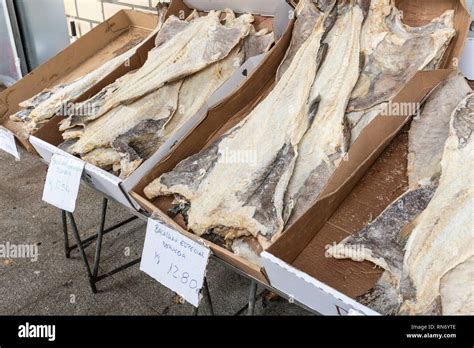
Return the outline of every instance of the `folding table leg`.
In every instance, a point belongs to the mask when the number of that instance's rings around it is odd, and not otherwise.
[[[67,218],[66,211],[62,210],[61,213],[63,229],[64,237],[64,243],[65,255],[68,260],[70,257],[71,250],[69,244],[68,227],[67,222]]]
[[[204,299],[207,301],[210,313],[211,316],[215,316],[214,311],[210,293],[208,285],[207,278],[204,278],[203,289]],[[199,306],[193,308],[193,316],[197,316],[199,312]]]
[[[257,282],[251,280],[249,298],[248,311],[248,315],[251,316],[253,316],[255,312],[255,306],[257,294]]]
[[[103,197],[102,206],[101,219],[97,238],[96,249],[94,262],[93,275],[94,280],[97,279],[99,269],[101,253],[103,237],[105,226],[106,217],[108,204],[108,199]]]
[[[213,305],[212,301],[208,284],[207,279],[208,278],[204,278],[204,295],[208,304],[211,316],[214,316],[214,312]]]
[[[72,229],[72,232],[78,248],[80,252],[84,265],[86,269],[92,291],[94,294],[97,293],[97,289],[95,283],[94,277],[93,277],[89,263],[81,240],[79,234],[75,220],[73,214],[68,212],[67,214],[70,220]]]

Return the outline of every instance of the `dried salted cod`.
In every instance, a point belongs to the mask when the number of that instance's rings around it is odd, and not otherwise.
[[[364,110],[389,100],[396,95],[416,72],[425,68],[444,52],[455,34],[454,23],[454,11],[450,10],[423,27],[416,28],[405,25],[402,21],[403,13],[394,7],[386,21],[389,31],[380,42],[370,56],[366,57],[366,63],[354,90],[347,111],[357,111]]]
[[[258,32],[253,29],[250,34],[244,40],[244,44],[243,48],[245,55],[245,61],[253,57],[261,54],[270,50],[271,46],[274,44],[275,40],[273,32],[269,32],[268,29],[263,29]]]
[[[99,148],[92,151],[86,155],[82,157],[83,160],[95,166],[105,169],[112,169],[114,165],[118,164],[120,162],[121,158],[120,154],[115,150],[111,148]]]
[[[472,257],[465,262],[457,266],[442,277],[440,285],[441,305],[443,315],[474,315],[474,257]]]
[[[293,30],[290,45],[280,66],[277,73],[277,80],[278,82],[291,64],[297,52],[311,34],[316,23],[323,13],[326,13],[330,7],[334,6],[333,2],[328,0],[300,0],[295,10],[296,18]]]
[[[352,91],[359,77],[360,38],[367,2],[342,2],[345,4],[338,7],[338,17],[326,40],[329,46],[326,59],[317,76],[311,92],[311,98],[320,98],[319,108],[314,118],[314,122],[300,144],[295,168],[285,195],[285,210],[284,219],[290,224],[298,219],[314,202],[320,194],[337,166],[347,151],[348,133],[345,117],[345,111]]]
[[[474,178],[474,93],[471,93],[456,109],[451,120],[450,135],[447,141],[442,160],[442,173],[437,191],[426,210],[420,215],[407,243],[403,266],[402,291],[404,302],[401,309],[402,314],[423,314],[441,311],[439,304],[441,280],[446,274],[474,256]],[[472,290],[467,283],[462,286],[462,292],[466,294]]]
[[[452,112],[471,90],[464,76],[458,70],[450,75],[433,93],[426,102],[420,117],[415,118],[412,123],[409,135],[409,145],[408,168],[410,188],[414,189],[425,181],[430,181],[441,172],[441,161],[446,140],[449,134],[449,129],[450,117],[446,116],[452,114]]]
[[[415,74],[420,70],[437,68],[448,46],[455,34],[454,23],[454,11],[447,11],[440,17],[435,19],[430,23],[421,27],[410,27],[402,23],[403,13],[396,9],[393,1],[385,0],[373,0],[367,21],[363,28],[362,41],[362,51],[365,56],[365,64],[360,78],[352,94],[347,117],[351,130],[351,143],[355,142],[365,127],[377,116],[389,110],[389,103],[392,99]]]
[[[88,124],[81,136],[76,142],[65,149],[68,152],[75,155],[84,155],[97,148],[104,147],[111,147],[111,142],[131,129],[143,121],[147,120],[149,125],[153,123],[158,125],[161,129],[177,109],[178,97],[182,82],[182,80],[165,86],[155,93],[153,93],[132,104],[120,106],[112,110],[102,117]]]
[[[220,12],[211,11],[207,16],[197,18],[186,24],[185,28],[177,33],[170,39],[150,51],[146,63],[134,74],[129,76],[110,97],[106,99],[96,116],[100,116],[118,105],[130,103],[158,89],[167,83],[175,81],[201,70],[207,66],[226,57],[239,42],[250,32],[253,16],[248,14],[240,16],[230,28],[220,23]],[[172,17],[167,20],[177,20]]]
[[[246,118],[211,145],[199,153],[183,161],[171,172],[164,174],[145,188],[145,194],[149,199],[162,195],[180,195],[190,202],[188,214],[188,227],[195,233],[200,235],[213,231],[229,240],[247,234],[258,238],[260,243],[265,245],[283,229],[282,211],[283,207],[283,195],[292,171],[296,155],[296,147],[311,122],[310,111],[317,109],[317,101],[309,100],[311,88],[325,50],[321,42],[328,23],[322,18],[318,22],[312,34],[299,50],[290,67],[272,91]],[[230,161],[238,154],[249,158],[239,161]]]
[[[162,144],[170,138],[198,112],[209,98],[235,71],[247,59],[266,52],[273,42],[273,33],[267,34],[263,31],[257,32],[253,31],[244,39],[243,44],[237,45],[226,58],[185,79],[179,93],[179,101],[177,110],[163,127],[158,128],[148,125],[146,120],[134,128],[114,140],[112,144],[122,155],[121,166],[121,177],[127,177],[147,158],[153,154]],[[226,10],[225,26],[232,27],[238,20],[232,10]]]
[[[122,157],[121,164],[121,177],[128,177],[144,160],[148,158],[166,141],[170,138],[198,112],[208,99],[231,75],[243,62],[244,53],[239,46],[224,59],[185,79],[179,91],[178,105],[175,113],[171,114],[165,123],[160,124],[150,122],[148,113],[147,118],[137,124],[128,131],[111,140],[112,146],[119,151]]]
[[[130,80],[137,70],[135,70],[118,79],[113,83],[105,87],[98,93],[87,100],[84,101],[75,105],[75,110],[70,111],[67,119],[61,121],[59,129],[61,131],[78,126],[86,127],[86,124],[102,116],[100,112],[104,104],[118,89],[121,85]],[[171,16],[165,23],[161,25],[155,40],[155,47],[159,47],[173,38],[179,33],[187,28],[189,24],[187,21],[199,17],[195,10],[192,15],[185,21],[181,20],[174,16]]]

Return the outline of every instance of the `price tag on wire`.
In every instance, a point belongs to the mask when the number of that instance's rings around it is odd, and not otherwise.
[[[163,223],[149,218],[148,223],[140,269],[168,288],[177,293],[194,306],[199,307],[201,291],[210,254],[210,249],[203,245],[174,230]]]
[[[0,127],[0,149],[1,149],[15,157],[18,162],[20,159],[19,153],[16,146],[14,135],[8,130],[4,128]]]
[[[76,202],[79,190],[81,178],[85,166],[85,162],[70,156],[65,156],[58,154],[54,154],[51,160],[47,174],[46,181],[43,193],[43,201],[53,205],[63,210],[73,213],[75,209]]]

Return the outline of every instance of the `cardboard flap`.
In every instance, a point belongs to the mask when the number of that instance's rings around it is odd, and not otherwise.
[[[299,302],[317,311],[323,315],[349,315],[351,310],[365,315],[376,316],[380,314],[360,304],[354,300],[304,273],[266,252],[263,252],[261,256],[267,274],[271,285]]]

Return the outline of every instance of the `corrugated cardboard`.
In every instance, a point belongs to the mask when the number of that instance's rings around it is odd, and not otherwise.
[[[210,246],[218,256],[223,255],[228,262],[261,280],[267,279],[271,285],[291,295],[291,286],[297,284],[297,279],[302,280],[301,289],[312,299],[318,296],[314,286],[324,293],[317,278],[313,284],[294,274],[300,272],[292,264],[315,237],[341,203],[397,134],[409,120],[409,115],[389,116],[379,116],[364,131],[349,152],[349,160],[344,162],[335,173],[319,201],[298,221],[286,231],[283,235],[263,256],[265,269],[253,265],[214,244]],[[170,200],[161,198],[151,201],[147,199],[142,191],[150,182],[172,169],[182,160],[200,151],[212,143],[212,141],[243,119],[268,92],[272,88],[277,67],[280,61],[268,58],[263,68],[256,72],[232,97],[209,111],[207,118],[185,139],[174,148],[169,156],[147,174],[133,190],[131,194],[145,210],[165,216],[170,206]],[[422,25],[449,8],[455,9],[456,28],[459,28],[457,37],[451,44],[445,58],[445,67],[451,67],[462,52],[463,41],[459,39],[464,37],[468,27],[469,17],[464,7],[456,0],[442,0],[408,1],[397,1],[397,6],[405,12],[405,19],[412,25]],[[394,99],[393,103],[419,103],[442,81],[449,75],[449,69],[429,72],[419,72]],[[343,295],[335,290],[325,299],[317,302],[326,302],[333,298],[341,304],[346,303],[346,311],[352,310],[361,311],[360,305],[347,305],[348,299],[355,294]],[[175,220],[172,226],[182,232],[186,231],[182,221]],[[301,295],[297,300],[308,306],[314,306],[315,301],[309,301]],[[367,309],[365,313],[374,313]],[[308,267],[313,264],[310,259]],[[336,313],[326,311],[329,315]],[[292,274],[289,269],[296,270]],[[328,269],[329,275],[333,271]],[[273,261],[279,260],[280,264]]]
[[[231,94],[251,75],[253,71],[260,68],[265,57],[274,55],[274,50],[281,46],[278,40],[276,45],[269,53],[254,57],[246,61],[209,99],[199,112],[171,138],[164,144],[128,178],[123,180],[112,174],[90,164],[86,164],[83,178],[96,189],[129,208],[138,210],[140,206],[128,193],[152,167],[168,154],[173,146],[193,130],[195,126],[205,118],[208,110],[222,101]],[[288,13],[292,8],[283,0],[277,0],[260,4],[254,7],[254,2],[229,0],[221,0],[217,2],[208,0],[173,0],[170,6],[166,16],[174,15],[184,18],[191,14],[194,8],[199,10],[210,8],[217,10],[231,9],[238,13],[244,9],[255,15],[255,25],[257,29],[267,28],[273,31],[279,40],[289,28],[290,21]],[[56,147],[63,142],[57,126],[62,117],[55,117],[32,136],[30,141],[41,156],[49,163],[53,154],[69,155]],[[105,86],[132,70],[140,68],[146,60],[148,51],[153,47],[153,39],[142,45],[127,67],[123,66],[78,98],[77,102],[85,100],[97,93]],[[260,13],[270,13],[270,15],[261,15]]]
[[[9,88],[0,94],[0,124],[12,131],[24,147],[34,154],[34,149],[28,140],[28,136],[24,134],[21,123],[9,121],[9,116],[19,111],[19,103],[34,96],[45,89],[61,83],[68,83],[96,69],[105,62],[119,55],[146,38],[157,25],[157,15],[136,11],[128,10],[119,12],[109,19],[102,23],[47,62],[43,64]]]

